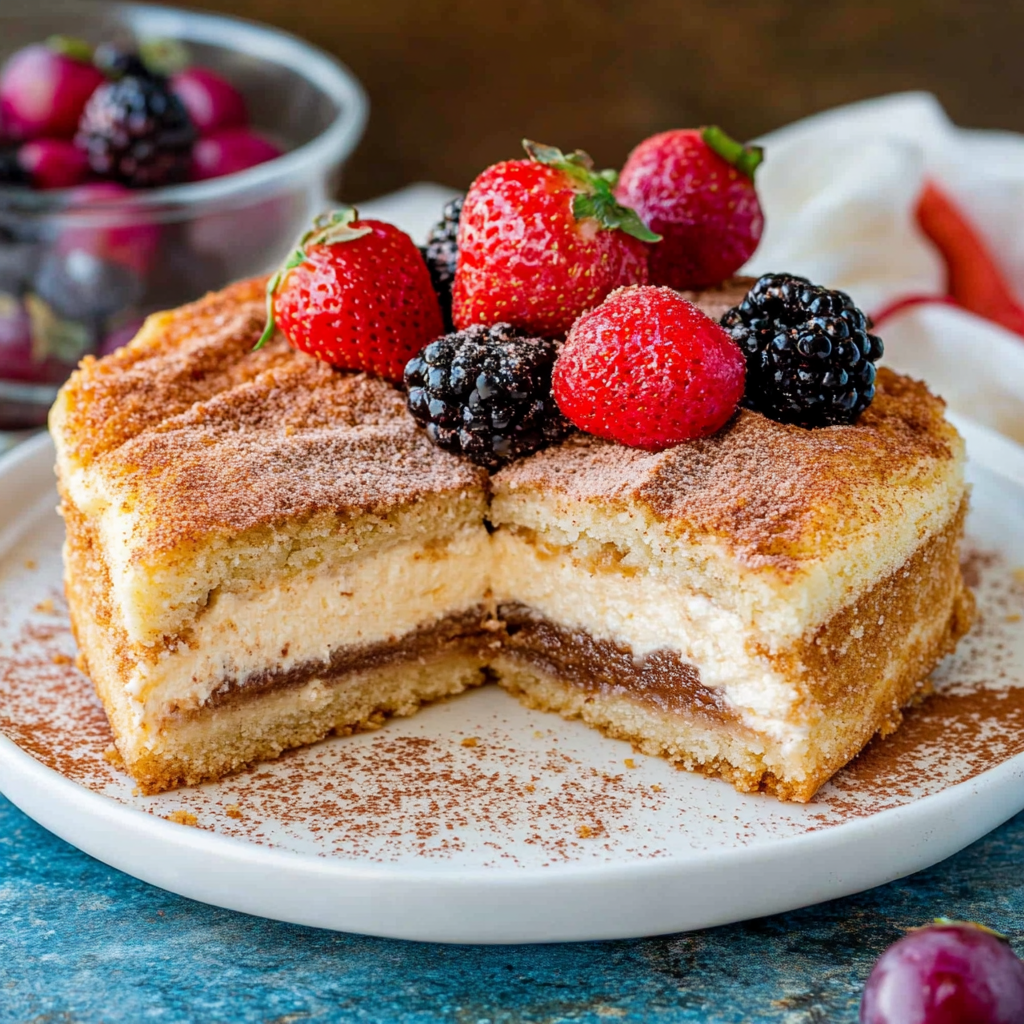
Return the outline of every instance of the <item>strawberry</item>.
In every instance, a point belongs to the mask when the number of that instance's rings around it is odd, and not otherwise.
[[[644,140],[632,151],[621,173],[615,194],[620,202],[634,208],[647,226],[664,237],[662,242],[651,250],[650,283],[686,290],[713,286],[734,274],[754,252],[761,237],[764,220],[752,178],[763,157],[762,149],[737,143],[716,126],[699,129],[667,131]]]
[[[393,225],[373,220],[360,221],[353,207],[344,207],[319,216],[285,263],[268,284],[268,321],[257,348],[279,328],[294,347],[339,368],[365,370],[399,382],[407,362],[431,341],[444,333],[439,306],[424,259],[410,237]]]
[[[618,204],[613,195],[614,172],[594,172],[592,160],[580,150],[566,156],[560,150],[524,140],[530,159],[506,161],[486,169],[471,185],[459,218],[458,261],[453,288],[453,317],[456,328],[505,322],[538,336],[562,336],[582,312],[598,303],[616,287],[647,282],[647,242],[658,240],[632,211]]]
[[[553,394],[562,413],[583,431],[628,445],[655,451],[716,432],[732,417],[744,393],[745,359],[739,347],[721,326],[670,288],[649,286],[620,289],[575,322],[553,369]]]

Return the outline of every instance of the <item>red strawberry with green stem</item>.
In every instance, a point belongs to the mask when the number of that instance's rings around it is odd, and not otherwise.
[[[287,261],[268,283],[268,322],[257,348],[280,329],[292,346],[339,368],[369,371],[393,381],[400,381],[406,363],[431,341],[444,334],[440,309],[426,265],[412,238],[393,225],[373,220],[360,221],[353,207],[344,207],[319,216]]]
[[[733,275],[756,250],[765,223],[754,185],[754,172],[764,157],[761,148],[737,143],[718,127],[669,131],[647,138],[633,150],[621,172],[615,193],[619,201],[634,208],[646,225],[664,238],[650,253],[650,283],[683,290],[710,287]]]
[[[486,169],[473,183],[465,199],[459,221],[458,262],[453,289],[453,320],[458,329],[504,322],[546,338],[564,335],[577,317],[620,286],[647,283],[647,244],[658,240],[633,211],[617,202],[613,193],[615,172],[596,172],[589,156],[580,150],[570,154],[526,140],[524,146],[531,159],[507,161]]]

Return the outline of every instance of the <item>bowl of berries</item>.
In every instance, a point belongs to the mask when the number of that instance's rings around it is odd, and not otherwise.
[[[343,65],[312,46],[276,30],[232,18],[154,6],[77,0],[12,0],[0,9],[0,430],[41,425],[61,383],[83,356],[108,352],[130,340],[148,314],[189,301],[232,280],[266,271],[281,260],[301,228],[337,189],[342,166],[360,138],[368,111],[362,86]]]

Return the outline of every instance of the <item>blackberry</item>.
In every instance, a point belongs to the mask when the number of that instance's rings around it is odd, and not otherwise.
[[[870,332],[871,322],[846,293],[815,285],[805,278],[784,274],[762,275],[740,305],[729,310],[720,321],[746,355],[747,379],[743,404],[781,422],[810,427],[852,423],[871,402],[875,393],[875,363],[883,353],[882,340]]]
[[[558,409],[551,392],[551,373],[558,349],[551,340],[530,337],[505,322],[488,327],[476,325],[433,341],[405,366],[408,408],[434,444],[493,470],[516,457],[533,452],[563,437],[570,427]]]
[[[446,330],[452,331],[452,286],[455,274],[458,253],[457,240],[458,228],[464,197],[458,197],[445,205],[442,220],[435,225],[429,234],[427,244],[421,251],[430,273],[432,283],[440,303]]]
[[[166,80],[156,75],[126,74],[117,80],[101,84],[90,98],[80,120],[76,144],[86,151],[91,169],[99,175],[116,180],[130,187],[156,187],[183,181],[188,175],[192,148],[196,133],[185,107],[169,89]]]
[[[0,149],[0,186],[9,185],[31,185],[31,177],[21,164],[18,158],[18,147],[5,147]]]
[[[135,51],[123,48],[116,43],[102,43],[96,48],[93,58],[94,65],[110,79],[119,79],[127,75],[142,77],[150,77],[151,73],[139,54]]]

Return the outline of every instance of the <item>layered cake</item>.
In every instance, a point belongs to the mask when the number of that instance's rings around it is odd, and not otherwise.
[[[887,734],[899,725],[902,707],[923,691],[929,671],[969,627],[971,603],[960,576],[959,549],[966,508],[962,442],[924,386],[882,370],[876,400],[855,426],[808,432],[744,410],[728,429],[711,438],[654,455],[580,435],[497,474],[489,516],[496,527],[493,591],[508,636],[493,664],[503,685],[531,706],[577,716],[649,754],[727,778],[742,790],[766,790],[786,799],[805,800],[877,732]]]
[[[433,449],[405,411],[403,398],[391,385],[363,374],[340,374],[278,341],[252,353],[264,324],[263,282],[241,284],[180,311],[152,317],[130,347],[81,369],[63,391],[51,415],[66,531],[66,592],[82,659],[107,709],[119,750],[129,771],[147,793],[215,777],[334,732],[364,728],[481,682],[491,634],[479,628],[487,587],[486,472]]]
[[[700,287],[702,275],[734,271],[750,244],[730,237],[731,262],[713,261],[705,235],[685,243],[688,268],[666,283],[646,252],[675,227],[616,204],[609,174],[595,174],[584,156],[529,144],[530,159],[495,165],[449,210],[424,254],[398,229],[341,209],[317,221],[276,276],[237,284],[181,309],[152,316],[129,346],[79,367],[50,413],[66,540],[66,591],[82,662],[104,703],[124,765],[146,793],[212,779],[332,734],[353,733],[493,679],[529,706],[577,718],[644,751],[750,790],[804,802],[873,737],[898,727],[902,709],[927,693],[929,672],[970,626],[972,604],[958,568],[967,498],[963,443],[926,386],[875,366],[883,346],[848,296],[786,274]],[[709,202],[751,186],[715,166]],[[706,163],[718,136],[685,134],[683,151]],[[719,231],[753,231],[749,205],[742,224]],[[745,148],[721,165],[745,167]]]
[[[710,439],[652,454],[578,434],[495,474],[490,499],[486,472],[428,445],[393,386],[364,374],[341,374],[277,341],[251,352],[263,326],[263,282],[241,284],[176,312],[154,317],[130,347],[83,368],[65,388],[52,416],[67,541],[67,594],[82,658],[106,707],[124,763],[146,792],[206,780],[336,732],[359,730],[483,682],[488,668],[526,703],[575,716],[685,765],[791,799],[805,799],[877,731],[887,731],[970,621],[957,559],[965,504],[962,443],[924,387],[883,370],[876,399],[856,426],[809,432],[743,410],[727,430]]]

